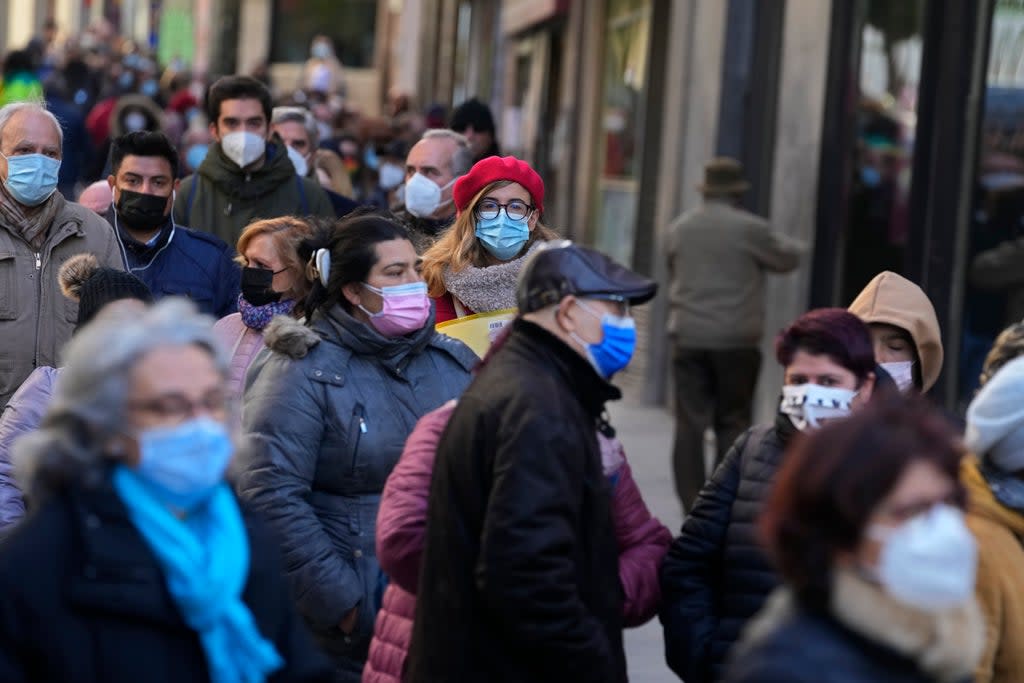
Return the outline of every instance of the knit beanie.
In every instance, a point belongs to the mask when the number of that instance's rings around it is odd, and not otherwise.
[[[78,328],[92,320],[102,307],[111,302],[124,299],[137,299],[150,304],[153,300],[152,293],[145,283],[130,273],[100,265],[96,257],[90,253],[83,253],[70,258],[61,266],[58,277],[62,292],[70,299],[79,303],[77,323]]]
[[[467,174],[458,178],[453,189],[453,199],[459,214],[468,208],[473,199],[479,192],[492,183],[499,181],[513,181],[524,187],[531,196],[533,204],[539,213],[543,215],[544,183],[540,176],[528,163],[511,156],[501,157],[492,155],[476,163]]]
[[[970,450],[1004,472],[1014,473],[1024,469],[1024,358],[1018,358],[1004,365],[979,392],[968,408],[965,442]]]

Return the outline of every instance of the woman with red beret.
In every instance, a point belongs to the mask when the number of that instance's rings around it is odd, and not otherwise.
[[[423,275],[436,306],[436,322],[440,323],[474,314],[514,308],[517,277],[526,257],[536,244],[555,238],[557,234],[542,224],[544,186],[540,176],[524,161],[511,157],[491,156],[476,163],[469,172],[456,181],[453,192],[457,215],[454,225],[423,255]]]

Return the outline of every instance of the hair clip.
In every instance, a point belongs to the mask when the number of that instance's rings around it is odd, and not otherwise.
[[[324,248],[316,250],[314,256],[315,268],[320,281],[326,289],[330,273],[331,262],[330,251]]]

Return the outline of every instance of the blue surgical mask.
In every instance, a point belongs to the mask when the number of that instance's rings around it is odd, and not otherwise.
[[[222,481],[235,447],[224,424],[209,417],[197,417],[172,427],[147,429],[138,436],[140,459],[136,471],[156,495],[167,504],[177,509],[188,511],[207,500]]]
[[[208,145],[202,144],[193,144],[187,150],[185,160],[190,169],[197,170],[202,163],[204,161],[208,151]]]
[[[635,320],[628,316],[618,316],[608,313],[598,313],[580,301],[576,301],[582,309],[601,320],[603,335],[601,342],[594,344],[588,344],[573,332],[570,336],[586,349],[589,361],[603,378],[609,379],[628,365],[635,351],[637,339]]]
[[[0,154],[8,163],[8,176],[4,183],[11,195],[20,203],[30,207],[39,205],[48,199],[56,189],[61,161],[41,154],[16,155],[8,157]]]
[[[375,150],[372,146],[366,148],[364,155],[364,165],[372,170],[378,170],[380,165],[379,159]]]
[[[487,250],[496,258],[503,261],[507,261],[518,255],[529,238],[529,230],[528,219],[511,220],[502,209],[494,219],[477,219],[475,232],[476,236]]]
[[[865,166],[861,168],[861,181],[864,186],[873,188],[879,186],[881,183],[881,175],[878,169],[871,166]]]

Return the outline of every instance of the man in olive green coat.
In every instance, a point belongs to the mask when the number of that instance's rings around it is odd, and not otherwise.
[[[214,234],[230,245],[235,245],[242,230],[254,220],[292,215],[301,217],[310,215],[333,218],[335,214],[328,197],[314,180],[298,176],[282,140],[269,129],[272,107],[271,96],[265,85],[254,79],[243,76],[226,76],[211,85],[207,101],[210,130],[215,140],[197,171],[183,180],[174,203],[173,216],[177,223]]]
[[[102,218],[82,206],[65,200],[56,187],[61,160],[63,135],[55,117],[37,103],[13,103],[0,109],[0,274],[0,411],[4,408],[13,393],[37,366],[58,366],[61,349],[70,338],[78,317],[78,304],[61,294],[57,271],[72,256],[85,252],[93,253],[102,265],[123,270],[124,266],[113,230]]]

